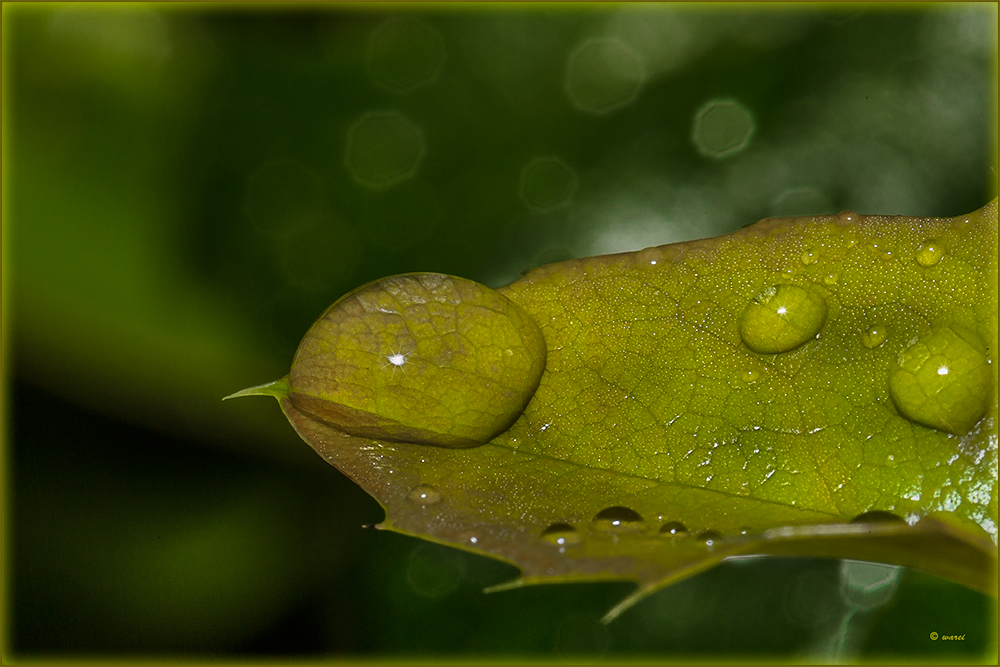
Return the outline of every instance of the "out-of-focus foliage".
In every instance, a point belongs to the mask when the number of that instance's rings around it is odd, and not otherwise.
[[[575,585],[481,595],[481,588],[510,578],[512,569],[407,539],[358,529],[382,518],[378,506],[306,449],[275,414],[250,402],[219,404],[221,395],[285,372],[299,338],[315,316],[344,292],[373,278],[410,271],[441,271],[500,287],[536,264],[725,233],[764,216],[839,211],[946,216],[974,210],[995,195],[996,10],[994,6],[705,8],[664,6],[429,8],[406,6],[34,6],[4,3],[4,343],[13,378],[7,406],[5,554],[9,628],[5,649],[19,654],[174,651],[272,653],[676,656],[730,654],[975,656],[995,645],[995,602],[908,570],[882,579],[833,561],[734,562],[649,598],[616,624],[594,632],[594,621],[625,589],[617,585]],[[930,641],[932,632],[967,635],[965,642]]]

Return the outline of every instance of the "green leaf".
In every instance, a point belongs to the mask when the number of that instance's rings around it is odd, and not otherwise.
[[[296,356],[288,389],[273,392],[296,431],[321,455],[377,499],[388,513],[381,527],[506,560],[521,568],[523,577],[500,588],[536,583],[617,579],[637,581],[637,591],[607,614],[611,619],[643,596],[731,557],[768,554],[848,558],[911,566],[995,595],[997,546],[997,200],[979,211],[952,219],[841,215],[765,220],[727,236],[542,266],[492,296],[484,286],[469,287],[469,303],[501,303],[503,313],[527,313],[544,335],[544,369],[533,395],[511,426],[480,446],[458,449],[429,437],[424,444],[350,435],[340,414],[317,411],[315,401],[339,402],[344,383],[369,396],[369,410],[385,418],[378,395],[467,396],[468,410],[510,421],[510,407],[457,379],[443,386],[438,376],[395,372],[396,345],[405,332],[418,352],[437,344],[438,357],[423,360],[444,374],[457,361],[441,355],[441,347],[455,350],[454,358],[509,348],[513,331],[531,330],[491,311],[503,330],[494,341],[489,325],[473,330],[449,314],[429,331],[430,314],[407,310],[401,303],[438,303],[417,289],[380,302],[357,321],[335,305],[314,325]],[[390,422],[424,430],[428,411],[401,408],[393,398]],[[296,376],[315,367],[326,387],[299,391]],[[385,338],[370,313],[388,317],[396,328]],[[530,395],[529,363],[523,367],[518,391]],[[348,379],[328,370],[347,358]],[[328,332],[331,312],[344,331]],[[459,280],[429,275],[410,282]],[[451,300],[452,311],[463,308],[463,297]],[[445,342],[454,333],[463,346]]]

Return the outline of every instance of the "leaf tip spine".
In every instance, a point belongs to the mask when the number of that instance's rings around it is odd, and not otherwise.
[[[247,396],[254,396],[258,395],[265,396],[272,396],[279,400],[288,395],[289,391],[288,377],[287,376],[278,380],[246,388],[226,396],[221,400],[227,400]]]

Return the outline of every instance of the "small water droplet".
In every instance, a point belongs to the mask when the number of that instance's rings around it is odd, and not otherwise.
[[[652,267],[657,265],[663,258],[663,251],[657,247],[650,247],[639,251],[636,255],[636,259],[640,266]]]
[[[839,213],[837,217],[839,225],[845,226],[857,222],[859,215],[855,212],[850,210],[846,210]]]
[[[753,367],[733,372],[731,386],[736,389],[740,389],[744,387],[755,383],[760,376],[760,372]]]
[[[578,544],[582,541],[582,536],[572,525],[565,523],[553,523],[541,532],[542,539],[554,545],[561,547]]]
[[[457,536],[458,541],[472,545],[477,545],[480,540],[479,536],[475,532],[469,531],[464,531]]]
[[[932,240],[930,240],[923,243],[918,249],[915,256],[917,263],[925,267],[930,267],[936,265],[941,259],[945,253],[941,244]]]
[[[676,536],[688,533],[687,532],[687,528],[682,523],[675,521],[671,521],[666,523],[660,528],[659,533],[661,535],[666,535]]]
[[[930,329],[911,341],[894,362],[889,378],[889,393],[898,411],[905,417],[920,424],[959,435],[967,433],[985,414],[992,384],[991,373],[982,343],[971,333],[945,327]]]
[[[807,250],[802,253],[801,258],[802,263],[806,265],[810,265],[816,263],[819,258],[819,254],[811,250]]]
[[[954,220],[952,225],[955,230],[961,231],[965,231],[969,229],[972,225],[972,221],[970,217],[959,217]]]
[[[862,341],[865,346],[870,349],[878,347],[884,343],[887,337],[887,328],[883,325],[872,325],[862,333]]]
[[[822,295],[816,290],[794,285],[785,284],[766,288],[752,301],[741,316],[740,331],[743,341],[752,351],[764,354],[774,354],[789,351],[816,337],[826,320],[827,314],[827,304]]]
[[[718,531],[711,530],[707,530],[702,532],[698,535],[697,539],[710,547],[714,545],[722,536]]]
[[[437,504],[441,501],[442,497],[439,491],[433,487],[428,485],[418,485],[411,490],[407,496],[409,500],[420,505],[428,506]]]
[[[872,510],[863,513],[851,519],[851,523],[880,523],[905,522],[901,517],[891,512],[880,510]]]
[[[640,532],[646,530],[646,525],[641,515],[629,508],[620,506],[613,506],[602,510],[593,518],[592,525],[595,529],[607,532],[625,533],[630,532]]]

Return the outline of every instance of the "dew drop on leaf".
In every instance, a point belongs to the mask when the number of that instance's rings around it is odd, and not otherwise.
[[[709,546],[713,546],[722,536],[718,531],[712,530],[707,530],[702,532],[698,535],[697,539]]]
[[[954,219],[952,226],[955,230],[962,232],[967,231],[973,224],[972,218],[969,216],[961,216]]]
[[[801,258],[802,263],[806,265],[810,265],[816,263],[819,258],[818,253],[811,250],[807,250],[802,253]]]
[[[859,216],[855,211],[846,210],[839,213],[837,217],[840,224],[844,226],[854,223],[858,221]]]
[[[764,354],[773,354],[790,351],[816,336],[826,321],[828,304],[817,290],[796,285],[783,284],[766,288],[748,305],[740,319],[740,333],[744,342],[752,351]]]
[[[944,255],[944,249],[938,242],[931,240],[925,242],[919,247],[915,256],[917,263],[924,267],[930,267],[936,265]]]
[[[441,501],[442,497],[439,491],[433,487],[428,485],[420,485],[415,487],[408,493],[407,498],[411,501],[417,504],[426,506],[435,505]]]
[[[581,542],[582,538],[580,534],[572,525],[565,523],[554,523],[543,530],[541,534],[542,539],[552,544],[560,547],[577,544]]]
[[[971,334],[945,327],[930,329],[913,340],[898,356],[893,365],[889,378],[889,392],[895,406],[904,417],[922,425],[959,435],[967,433],[985,414],[991,387],[991,374],[982,344]]]
[[[606,532],[624,533],[645,531],[646,527],[645,522],[641,515],[629,508],[620,506],[613,506],[602,510],[593,518],[592,525],[595,529]]]
[[[662,525],[659,531],[660,535],[669,535],[674,536],[687,533],[687,528],[682,523],[675,521],[670,521]]]
[[[862,333],[862,341],[865,347],[871,349],[876,348],[883,344],[887,337],[887,330],[885,326],[881,325],[872,325]]]
[[[354,436],[455,448],[479,446],[503,432],[520,416],[538,385],[545,366],[546,346],[540,330],[530,315],[499,292],[470,280],[440,274],[422,273],[392,276],[364,285],[333,304],[306,333],[294,358],[289,377],[289,399],[296,409],[314,420]]]

